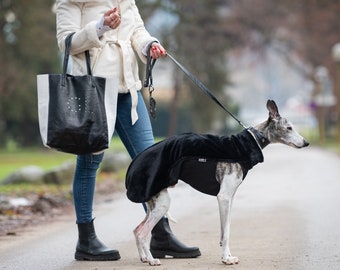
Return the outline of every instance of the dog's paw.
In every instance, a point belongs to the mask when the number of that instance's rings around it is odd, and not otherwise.
[[[148,261],[150,266],[157,266],[161,265],[161,263],[159,259],[153,259]]]
[[[239,261],[238,257],[232,256],[226,256],[228,257],[223,257],[222,260],[223,263],[227,265],[231,265],[238,264],[239,262]]]
[[[147,263],[148,261],[146,257],[140,257],[140,261],[143,263]]]

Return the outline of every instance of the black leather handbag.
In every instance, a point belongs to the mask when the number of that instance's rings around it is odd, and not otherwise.
[[[62,74],[46,74],[37,76],[38,88],[38,104],[40,133],[45,146],[51,148],[64,152],[75,154],[86,154],[99,152],[109,147],[114,128],[116,115],[117,91],[118,80],[92,76],[89,51],[85,52],[86,57],[87,75],[79,76],[66,74],[73,32],[65,39],[65,51]]]

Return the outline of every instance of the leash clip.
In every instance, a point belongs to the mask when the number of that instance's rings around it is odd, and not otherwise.
[[[153,94],[154,89],[153,85],[149,85],[149,111],[150,115],[154,120],[156,117],[156,101],[152,96],[152,92]]]

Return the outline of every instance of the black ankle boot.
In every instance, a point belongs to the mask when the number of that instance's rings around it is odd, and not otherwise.
[[[116,250],[112,250],[108,248],[97,238],[94,227],[93,220],[91,222],[78,224],[78,229],[79,237],[78,242],[76,247],[75,258],[77,260],[102,261],[111,261],[120,259],[120,253]]]
[[[188,247],[179,241],[172,232],[167,218],[162,218],[156,225],[151,232],[150,250],[154,258],[163,258],[166,256],[171,256],[175,258],[193,258],[197,257],[201,255],[200,251],[198,247]]]

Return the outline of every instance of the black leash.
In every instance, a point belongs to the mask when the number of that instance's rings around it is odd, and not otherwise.
[[[202,82],[183,66],[172,56],[168,53],[167,52],[167,56],[184,72],[191,80],[194,84],[195,84],[207,95],[218,105],[233,118],[237,121],[239,125],[246,129],[247,127],[232,113],[217,99],[214,95]]]
[[[195,84],[207,95],[218,105],[226,112],[244,128],[247,129],[247,127],[232,113],[223,105],[205,85],[196,77],[176,60],[173,56],[168,53],[166,54],[192,81]],[[144,83],[144,87],[149,87],[150,102],[150,115],[155,119],[156,103],[152,95],[153,90],[154,92],[152,77],[152,69],[154,65],[156,60],[155,59],[151,59],[150,54],[150,48],[148,51],[147,59],[146,74],[146,78]]]

